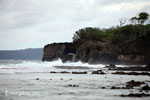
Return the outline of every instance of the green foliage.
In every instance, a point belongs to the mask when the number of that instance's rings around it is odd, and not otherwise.
[[[118,34],[116,35],[112,35],[112,37],[110,37],[110,40],[112,44],[115,44],[123,42],[126,40],[126,36],[123,34]]]
[[[111,38],[112,43],[116,43],[117,40],[119,43],[120,42],[122,42],[128,40],[135,39],[139,37],[144,36],[147,34],[150,34],[150,24],[146,25],[128,25],[121,27],[117,28],[115,32],[113,34]],[[115,42],[114,40],[116,40]]]
[[[138,22],[138,18],[136,17],[132,17],[130,20],[132,23],[137,24]]]
[[[138,20],[139,20],[141,24],[144,24],[145,21],[148,20],[149,14],[145,12],[141,12],[140,14],[139,12],[139,16]]]
[[[106,29],[92,28],[90,27],[81,29],[75,32],[73,39],[74,42],[80,40],[91,40],[106,41],[110,41],[114,44],[118,42],[122,42],[128,40],[135,39],[139,37],[144,36],[147,34],[150,34],[150,24],[144,25],[133,25],[129,24],[131,25],[127,25],[120,27],[110,28]]]
[[[131,22],[137,24],[135,23],[142,24],[143,25],[149,18],[150,15],[149,14],[145,12],[140,12],[142,13],[139,13],[138,17],[132,17],[130,20]]]
[[[110,42],[109,41],[114,44],[115,44],[129,40],[135,39],[140,37],[143,36],[147,36],[145,35],[150,34],[150,24],[144,24],[146,25],[142,24],[147,20],[148,20],[149,16],[147,13],[143,12],[141,13],[140,13],[138,17],[133,17],[129,20],[134,21],[136,21],[136,23],[140,23],[141,24],[137,24],[131,25],[133,24],[126,25],[119,27],[113,27],[106,29],[95,28],[89,27],[84,28],[80,29],[74,33],[73,40],[73,42],[75,42],[79,40],[87,40],[102,41],[106,42],[106,41]]]
[[[75,32],[74,37],[73,35],[73,40],[74,42],[82,39],[91,40],[100,40],[104,38],[106,36],[103,34],[101,34],[102,32],[103,31],[98,28],[87,27],[82,29],[81,29]]]

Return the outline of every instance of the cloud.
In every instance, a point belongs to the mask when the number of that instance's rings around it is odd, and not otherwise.
[[[136,15],[138,13],[142,11],[149,11],[150,9],[150,1],[148,0],[92,0],[0,0],[0,49],[18,49],[32,47],[42,47],[48,43],[57,42],[71,42],[72,40],[73,33],[78,29],[91,26],[92,27],[98,27],[102,28],[114,26],[119,24],[119,19],[122,18],[129,18]]]

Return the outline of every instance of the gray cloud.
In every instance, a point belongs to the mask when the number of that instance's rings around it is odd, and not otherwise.
[[[42,47],[46,44],[48,43],[57,42],[72,41],[72,37],[74,32],[80,28],[92,26],[93,27],[100,27],[102,28],[114,26],[119,24],[119,19],[122,18],[129,18],[136,15],[138,13],[142,11],[149,11],[150,9],[150,1],[148,0],[93,0],[0,0],[0,49],[16,49],[32,47]]]

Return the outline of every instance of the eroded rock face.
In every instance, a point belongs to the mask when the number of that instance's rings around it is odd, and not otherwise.
[[[148,36],[143,36],[134,40],[132,40],[126,41],[118,46],[118,52],[120,55],[118,56],[118,60],[122,61],[120,62],[132,63],[143,64],[141,63],[145,64],[146,62],[146,64],[150,63],[150,41],[149,41],[150,39],[150,35],[146,35]]]
[[[64,62],[68,61],[72,61],[75,62],[80,61],[92,64],[102,63],[109,64],[149,64],[150,62],[150,44],[149,39],[150,41],[150,35],[147,36],[138,38],[134,40],[130,40],[120,43],[113,45],[115,44],[112,44],[108,41],[92,40],[80,40],[75,43],[56,43],[50,44],[45,46],[44,49],[43,61],[51,61],[55,60],[59,58]]]
[[[122,61],[122,62],[135,63],[144,63],[146,61],[146,57],[144,55],[140,55],[136,54],[138,55],[134,54],[130,54],[128,55],[120,55],[118,56],[118,60]]]
[[[60,60],[61,58],[63,62],[65,62],[69,60],[71,61],[73,57],[73,56],[75,53],[75,48],[73,44],[71,43],[52,43],[54,44],[49,44],[44,47],[44,52],[43,59],[41,60],[46,61],[52,61],[60,58]]]
[[[81,60],[82,62],[95,63],[95,64],[98,63],[114,63],[119,62],[117,58],[118,54],[114,52],[112,52],[108,44],[100,41],[84,41],[81,45],[77,46],[76,50],[75,61],[77,61]]]

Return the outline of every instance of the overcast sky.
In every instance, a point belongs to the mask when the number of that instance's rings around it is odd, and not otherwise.
[[[119,23],[119,19],[122,18],[126,18],[128,19],[138,14],[139,12],[144,11],[150,12],[150,0],[0,0],[0,50],[5,50],[9,49],[9,50],[29,48],[35,48],[44,47],[46,44],[54,42],[70,42],[72,41],[73,33],[79,29],[81,28],[88,27],[97,27],[104,28],[118,25]]]

